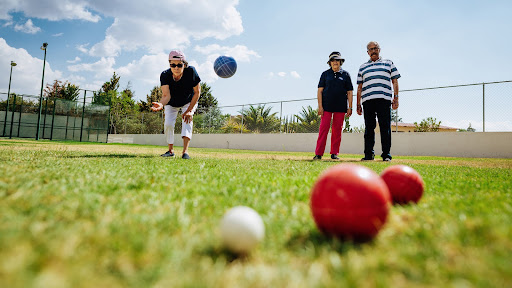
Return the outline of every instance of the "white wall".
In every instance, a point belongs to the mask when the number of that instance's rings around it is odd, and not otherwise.
[[[512,158],[512,132],[425,132],[421,133],[392,133],[392,155],[463,157],[506,158]],[[235,149],[267,151],[311,152],[313,157],[318,133],[294,133],[292,134],[194,134],[189,147],[208,148]],[[109,136],[109,143],[126,143],[143,144],[167,146],[164,135],[160,134],[118,134]],[[364,147],[363,133],[347,133],[342,135],[340,154],[363,154]],[[377,132],[376,136],[375,153],[378,158],[381,152],[380,137]],[[175,142],[176,146],[182,146],[182,140],[180,135],[175,135]],[[329,134],[325,153],[329,154],[330,142],[330,136]]]

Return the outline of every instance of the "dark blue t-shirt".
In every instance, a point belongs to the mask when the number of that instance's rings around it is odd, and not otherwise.
[[[347,112],[347,91],[353,91],[353,87],[349,73],[341,68],[339,72],[335,72],[331,69],[330,69],[323,72],[321,76],[319,81],[318,88],[323,87],[322,98],[322,104],[324,111],[331,112]]]
[[[193,97],[194,93],[193,88],[199,84],[201,80],[199,76],[194,67],[190,66],[186,68],[185,67],[182,77],[179,81],[174,81],[172,74],[171,69],[166,70],[161,73],[160,78],[161,86],[169,85],[170,92],[171,98],[167,105],[175,107],[181,107],[188,103],[190,103]]]

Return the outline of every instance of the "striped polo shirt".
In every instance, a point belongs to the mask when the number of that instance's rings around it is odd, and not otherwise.
[[[380,58],[374,62],[370,60],[359,67],[357,79],[357,84],[362,84],[362,103],[367,100],[379,98],[390,100],[393,98],[392,85],[391,79],[397,79],[401,77],[393,62],[390,60]]]

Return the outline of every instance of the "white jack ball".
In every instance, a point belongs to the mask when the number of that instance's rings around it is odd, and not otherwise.
[[[232,252],[237,253],[249,253],[257,244],[263,240],[265,232],[264,224],[259,214],[254,210],[245,206],[237,206],[227,211],[221,222],[221,235],[224,246]]]

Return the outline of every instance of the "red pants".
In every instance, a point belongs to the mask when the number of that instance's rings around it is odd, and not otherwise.
[[[326,142],[330,126],[331,126],[331,118],[333,119],[332,124],[331,147],[330,154],[339,154],[340,147],[345,113],[339,112],[330,112],[324,111],[321,120],[316,148],[315,155],[323,156],[326,144]]]

